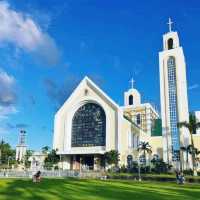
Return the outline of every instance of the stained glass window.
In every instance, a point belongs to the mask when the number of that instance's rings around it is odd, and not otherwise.
[[[78,109],[75,114],[72,121],[72,139],[71,144],[72,142],[72,147],[80,147],[99,146],[105,146],[106,123],[106,118],[104,110],[98,105],[93,103],[87,103]]]
[[[172,158],[174,161],[178,161],[180,156],[179,153],[180,147],[180,143],[179,130],[177,127],[178,118],[177,113],[177,98],[176,73],[176,69],[175,58],[173,57],[169,57],[167,64],[168,66],[168,75],[169,89],[168,94],[169,92],[169,102],[170,120],[170,128],[172,143]]]

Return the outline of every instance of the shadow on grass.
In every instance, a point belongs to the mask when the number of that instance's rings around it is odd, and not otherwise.
[[[196,200],[200,199],[200,186],[195,184],[179,186],[174,183],[145,182],[123,181],[108,181],[90,180],[68,179],[45,179],[38,183],[34,183],[29,179],[0,179],[0,199],[7,200],[15,199],[24,200],[64,200],[128,200],[126,199],[142,200]]]

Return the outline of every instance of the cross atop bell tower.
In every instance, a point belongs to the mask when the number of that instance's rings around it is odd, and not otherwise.
[[[174,22],[173,23],[170,17],[168,20],[168,24],[167,22],[169,29],[169,31],[163,35],[163,50],[169,50],[177,48],[180,46],[179,41],[178,33],[176,31],[172,31],[172,25]]]
[[[131,83],[131,89],[135,88],[134,87],[135,80],[132,78],[131,79],[129,82]]]

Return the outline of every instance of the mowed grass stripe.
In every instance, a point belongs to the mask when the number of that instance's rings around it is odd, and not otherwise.
[[[29,179],[0,179],[0,200],[10,200],[17,199],[22,200],[26,199],[35,200],[128,200],[170,200],[200,200],[200,185],[196,184],[192,184],[178,185],[176,183],[154,182],[141,182],[126,180],[122,181],[118,180],[108,180],[104,181],[98,180],[90,180],[68,179],[44,179],[39,183],[34,183]]]

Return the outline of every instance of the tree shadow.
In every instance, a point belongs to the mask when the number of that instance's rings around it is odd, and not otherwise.
[[[29,179],[0,179],[0,199],[9,200],[13,199],[26,200],[82,200],[125,200],[129,199],[140,200],[184,200],[195,200],[199,199],[200,195],[200,186],[195,184],[179,186],[174,183],[145,182],[125,181],[113,181],[108,180],[104,181],[96,180],[70,179],[44,179],[39,183],[34,183]]]

